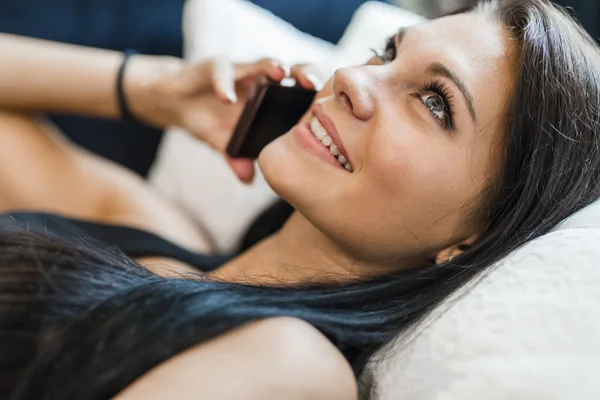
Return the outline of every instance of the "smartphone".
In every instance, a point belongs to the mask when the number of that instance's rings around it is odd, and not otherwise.
[[[311,105],[317,92],[297,86],[286,86],[265,78],[260,78],[254,96],[247,102],[227,148],[228,155],[234,158],[249,158],[256,159],[263,148],[273,140],[289,131],[301,118]]]

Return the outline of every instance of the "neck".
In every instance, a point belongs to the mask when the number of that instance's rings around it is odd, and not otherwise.
[[[339,248],[324,234],[313,225],[300,213],[295,212],[281,230],[255,246],[215,272],[214,276],[222,280],[250,283],[293,283],[310,281],[329,282],[337,282],[347,280],[353,280],[366,276],[368,271],[373,269],[353,259]]]

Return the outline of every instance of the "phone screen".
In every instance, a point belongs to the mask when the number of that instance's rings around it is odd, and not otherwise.
[[[257,158],[262,149],[273,140],[289,131],[301,118],[311,105],[316,94],[315,90],[310,90],[295,86],[293,87],[283,86],[279,84],[265,79],[260,82],[253,98],[248,101],[241,116],[227,149],[227,153],[233,158]]]

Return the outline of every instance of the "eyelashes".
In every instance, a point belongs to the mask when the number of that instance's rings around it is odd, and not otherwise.
[[[426,106],[432,114],[441,124],[444,129],[453,131],[455,130],[454,117],[454,105],[452,99],[453,97],[449,89],[445,83],[439,80],[434,80],[423,85],[422,91],[429,95],[424,101],[423,98],[427,96],[419,95],[424,106]],[[435,100],[442,100],[436,102]]]
[[[396,57],[396,52],[397,52],[395,40],[395,36],[390,36],[386,41],[383,53],[373,48],[369,49],[375,54],[373,55],[382,61],[382,62],[387,63],[393,61]]]
[[[438,80],[434,80],[424,84],[418,93],[414,94],[429,111],[432,115],[441,125],[443,129],[453,131],[455,130],[454,117],[454,105],[452,101],[453,97],[448,87],[443,81]],[[375,57],[385,64],[395,61],[397,54],[396,40],[395,36],[390,36],[386,41],[383,53],[371,48]]]

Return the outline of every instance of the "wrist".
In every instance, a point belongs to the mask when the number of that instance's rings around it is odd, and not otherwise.
[[[174,57],[152,56],[138,54],[131,57],[129,61],[123,77],[123,88],[126,101],[130,112],[135,119],[141,122],[161,128],[165,127],[169,122],[164,117],[164,112],[162,102],[164,95],[162,85],[164,81],[165,77],[172,74],[181,67],[182,61]]]
[[[125,80],[125,75],[130,67],[132,57],[138,53],[134,50],[128,50],[123,53],[122,60],[118,68],[116,82],[116,91],[115,95],[116,101],[116,115],[122,120],[129,123],[138,123],[137,118],[132,113],[130,109],[128,96],[126,95]]]
[[[120,117],[124,119],[131,119],[141,122],[146,122],[144,116],[147,113],[145,103],[146,94],[151,87],[152,83],[152,77],[148,59],[150,57],[140,54],[130,55],[130,57],[120,76],[122,93],[117,93],[117,98],[119,101]]]

